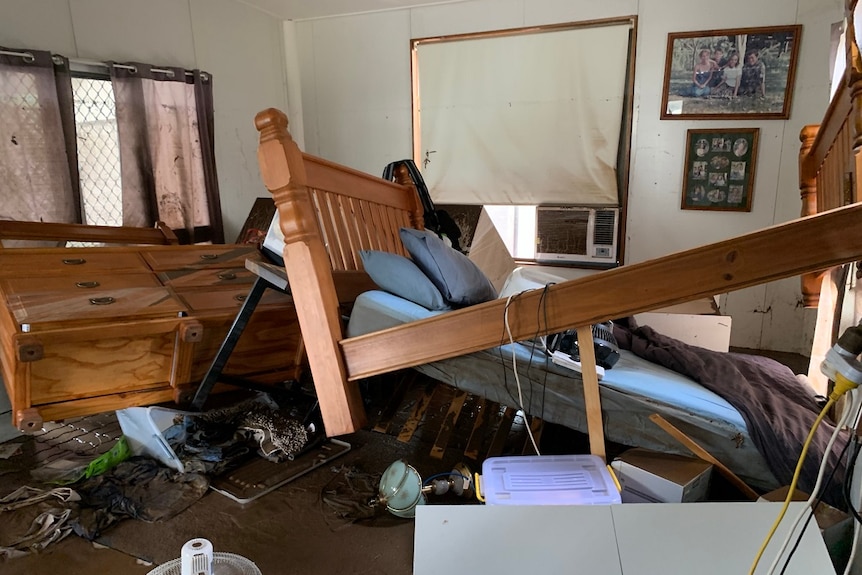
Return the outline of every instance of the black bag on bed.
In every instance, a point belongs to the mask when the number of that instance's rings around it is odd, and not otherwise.
[[[596,364],[606,369],[611,369],[617,362],[620,356],[619,348],[613,333],[613,323],[609,321],[604,323],[592,325],[592,333]],[[576,330],[573,329],[551,334],[547,338],[547,352],[561,351],[569,355],[574,361],[580,361],[580,350]]]
[[[395,181],[395,170],[400,164],[405,166],[411,179],[417,190],[424,212],[424,227],[432,231],[442,238],[446,238],[450,241],[453,248],[462,253],[459,241],[461,236],[461,231],[454,219],[444,210],[436,210],[424,180],[414,161],[409,159],[405,159],[390,163],[384,169],[382,178],[391,181]]]

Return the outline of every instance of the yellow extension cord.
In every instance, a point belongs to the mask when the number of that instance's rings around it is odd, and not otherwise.
[[[787,495],[779,514],[761,545],[749,571],[749,575],[754,575],[757,566],[774,534],[782,520],[792,500],[808,449],[817,429],[827,413],[837,400],[847,392],[858,386],[839,373],[836,376],[836,384],[825,405],[815,420],[803,445]]]

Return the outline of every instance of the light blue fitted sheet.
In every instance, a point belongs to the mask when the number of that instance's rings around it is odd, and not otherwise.
[[[600,384],[604,429],[607,439],[621,444],[686,455],[692,454],[649,419],[650,414],[658,413],[670,421],[743,479],[754,487],[766,490],[777,488],[778,484],[750,437],[740,414],[727,401],[688,378],[623,350],[617,364],[606,372]],[[504,405],[518,407],[516,386],[512,371],[512,350],[514,346],[525,412],[586,433],[587,427],[581,377],[579,373],[551,363],[541,351],[527,344],[515,343],[415,367],[421,372],[437,380]],[[446,312],[432,311],[383,291],[372,291],[361,294],[356,300],[347,329],[347,337],[353,337]]]

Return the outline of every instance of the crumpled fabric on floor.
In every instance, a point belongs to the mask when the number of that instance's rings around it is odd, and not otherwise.
[[[277,463],[287,459],[292,460],[308,443],[308,433],[304,426],[297,420],[285,417],[281,413],[269,411],[254,410],[246,414],[240,424],[240,428],[250,432],[258,445],[258,453],[267,459]]]
[[[292,459],[306,447],[309,441],[309,433],[301,422],[282,411],[276,403],[264,394],[229,407],[186,416],[162,433],[187,471],[216,475],[231,467],[249,453],[255,450],[260,456],[276,463]]]
[[[0,531],[0,559],[17,557],[43,549],[52,543],[60,541],[73,532],[73,524],[78,512],[79,493],[69,488],[40,489],[28,486],[23,486],[0,499],[0,524],[4,527]],[[21,536],[20,531],[27,529]]]
[[[396,524],[405,521],[392,515],[379,506],[369,504],[377,495],[381,473],[368,473],[356,466],[341,466],[329,468],[334,475],[322,488],[320,494],[321,509],[325,520],[331,531],[336,532],[358,522],[368,526],[383,527]]]
[[[155,460],[144,457],[134,457],[119,464],[105,474],[82,481],[74,486],[81,497],[82,510],[74,526],[76,534],[91,540],[97,538],[104,529],[126,517],[152,522],[169,519],[187,508],[205,494],[209,486],[208,477],[197,473],[179,473],[163,466]]]

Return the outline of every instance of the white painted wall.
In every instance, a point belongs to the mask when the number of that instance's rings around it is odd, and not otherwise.
[[[285,76],[284,35],[282,20],[234,0],[26,0],[0,0],[0,46],[48,50],[70,57],[97,60],[135,61],[207,70],[213,75],[216,159],[227,242],[237,237],[256,197],[268,195],[260,180],[256,157],[257,133],[253,124],[254,114],[267,107],[288,108]]]
[[[798,133],[805,124],[819,122],[829,98],[829,38],[831,24],[843,18],[843,0],[728,0],[705,12],[702,5],[685,0],[473,0],[459,3],[296,22],[291,36],[299,61],[299,77],[289,74],[289,82],[301,82],[305,150],[370,173],[379,173],[388,162],[411,156],[410,38],[417,38],[637,14],[639,19],[626,263],[634,263],[752,231],[798,217],[800,206],[797,176]],[[728,28],[796,24],[804,25],[790,120],[715,121],[659,120],[667,33]],[[686,132],[689,128],[760,127],[760,144],[752,211],[746,214],[679,210]],[[804,353],[810,350],[813,311],[801,309],[798,280],[794,279],[727,294],[721,298],[722,310],[733,317],[732,345]]]

